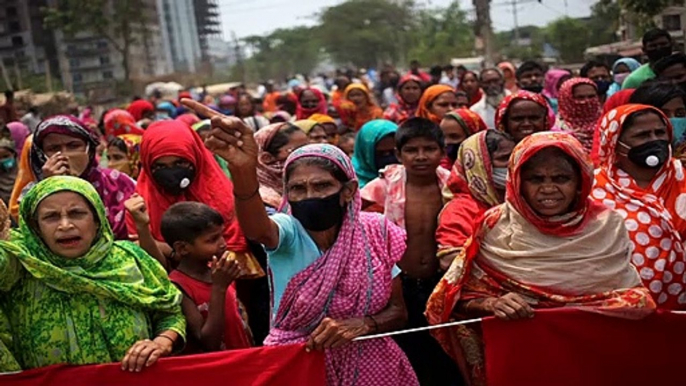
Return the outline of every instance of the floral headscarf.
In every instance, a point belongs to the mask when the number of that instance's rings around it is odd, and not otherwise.
[[[590,154],[592,150],[593,138],[597,123],[602,113],[602,109],[599,98],[588,99],[581,101],[575,99],[573,95],[574,88],[580,85],[587,85],[593,87],[597,92],[597,87],[593,81],[587,78],[573,78],[564,82],[560,89],[559,102],[560,128],[565,131],[571,134],[580,141],[588,153]]]

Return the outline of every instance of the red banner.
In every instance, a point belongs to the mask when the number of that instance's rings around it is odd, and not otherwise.
[[[46,385],[89,386],[95,385],[102,386],[152,386],[156,385],[171,386],[187,386],[191,385],[206,386],[298,386],[302,385],[315,386],[322,386],[326,384],[324,354],[320,352],[307,353],[302,345],[267,347],[243,350],[238,350],[191,356],[164,358],[154,365],[139,373],[123,372],[120,364],[113,364],[82,366],[67,366],[61,365],[27,371],[13,375],[0,376],[0,386],[39,386]]]
[[[487,378],[489,386],[580,386],[596,386],[619,385],[625,386],[666,385],[686,385],[686,374],[684,370],[684,350],[686,346],[686,316],[668,313],[656,314],[642,320],[636,321],[604,316],[581,311],[560,310],[556,311],[538,311],[533,319],[521,321],[502,321],[491,318],[483,322]]]

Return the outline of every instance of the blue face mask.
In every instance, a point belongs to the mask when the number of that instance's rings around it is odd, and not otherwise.
[[[14,157],[10,157],[0,161],[0,168],[5,171],[9,171],[13,169],[16,165],[16,161]]]
[[[672,144],[674,148],[675,148],[686,140],[685,136],[686,134],[686,118],[682,117],[675,117],[669,119],[673,127],[673,137]]]
[[[163,113],[157,112],[156,115],[155,119],[156,121],[160,121],[169,120],[170,118],[170,117],[167,113]]]

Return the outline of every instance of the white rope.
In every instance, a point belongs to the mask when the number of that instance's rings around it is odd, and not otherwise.
[[[477,319],[472,319],[435,325],[425,327],[409,329],[379,334],[373,335],[364,336],[356,338],[352,341],[359,341],[382,338],[392,336],[424,331],[456,326],[474,323],[482,321],[482,318],[475,318]]]

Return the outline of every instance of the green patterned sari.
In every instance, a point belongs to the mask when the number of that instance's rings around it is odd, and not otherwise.
[[[24,370],[60,363],[77,364],[105,363],[121,361],[129,348],[139,340],[153,338],[162,331],[172,330],[184,337],[186,324],[180,307],[181,293],[169,280],[163,267],[139,247],[128,241],[115,241],[102,203],[95,189],[87,181],[72,177],[51,177],[40,182],[27,193],[20,206],[19,232],[12,232],[11,241],[0,241],[0,300],[13,332],[13,355]],[[41,201],[50,195],[61,191],[70,191],[82,195],[95,210],[99,226],[95,241],[87,255],[74,259],[63,258],[50,251],[40,237],[33,218]],[[12,370],[11,365],[6,365],[0,360],[0,371]]]

